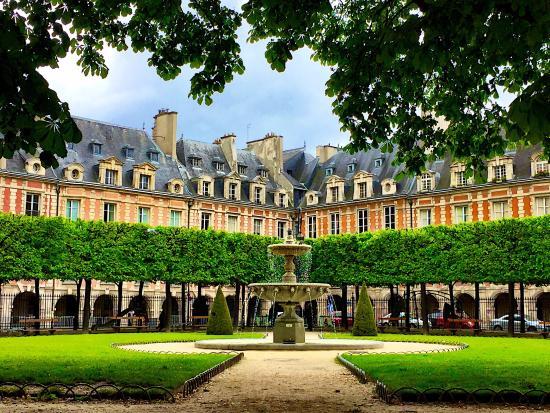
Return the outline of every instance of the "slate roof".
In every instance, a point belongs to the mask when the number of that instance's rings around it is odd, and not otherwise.
[[[164,155],[152,139],[142,130],[124,127],[82,118],[74,117],[76,123],[82,133],[82,138],[81,142],[74,144],[74,149],[68,149],[66,158],[58,158],[59,168],[46,168],[46,177],[55,178],[63,178],[65,168],[72,163],[80,163],[84,168],[83,181],[97,183],[99,176],[99,161],[114,156],[123,162],[122,171],[122,186],[133,188],[132,181],[133,167],[145,162],[149,162],[158,168],[155,173],[155,190],[167,192],[167,182],[174,178],[183,179],[176,161]],[[33,156],[20,150],[12,159],[7,161],[7,169],[18,172],[25,172],[25,161]],[[95,156],[92,152],[92,143],[101,143],[101,154]],[[126,159],[124,152],[126,146],[134,149],[133,159]],[[148,154],[152,151],[158,153],[158,162],[151,161]]]

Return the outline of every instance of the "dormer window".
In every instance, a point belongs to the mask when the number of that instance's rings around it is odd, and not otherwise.
[[[237,187],[238,187],[237,183],[230,183],[229,186],[229,193],[228,198],[231,200],[236,200],[237,198]]]
[[[151,179],[150,175],[142,174],[140,174],[139,187],[139,189],[146,190],[150,189],[150,185]]]
[[[424,191],[430,191],[433,189],[432,186],[432,175],[428,173],[425,173],[421,175],[421,190]]]
[[[356,164],[355,163],[351,163],[347,165],[347,171],[348,173],[352,173],[356,170],[355,169]]]
[[[210,182],[204,181],[203,180],[202,189],[202,195],[205,196],[210,196]]]
[[[246,175],[247,167],[248,166],[239,164],[238,167],[238,174],[241,175]]]
[[[105,172],[105,179],[104,183],[108,185],[115,185],[117,181],[117,179],[118,171],[111,169],[106,169]]]
[[[129,159],[133,159],[134,157],[134,148],[130,147],[124,147],[123,151],[125,158]]]
[[[332,202],[338,202],[339,194],[339,188],[337,187],[332,187],[331,189],[330,187],[331,201]]]
[[[457,171],[456,173],[455,171],[456,185],[458,187],[465,186],[467,182],[465,175],[465,171]]]
[[[539,160],[539,161],[535,163],[535,175],[547,175],[549,172],[549,165],[548,161],[544,160]]]
[[[373,194],[373,174],[365,171],[359,171],[354,175],[353,180],[353,199],[365,199],[371,197]]]
[[[173,185],[173,191],[176,193],[181,193],[182,188],[180,184],[178,183],[177,183]]]
[[[328,176],[326,177],[333,175],[334,171],[334,169],[332,168],[326,168],[325,171],[325,176]]]
[[[39,173],[41,168],[41,164],[37,162],[32,165],[33,172],[35,173]]]
[[[261,170],[260,172],[260,176],[264,178],[267,178],[268,176],[268,171],[266,170]]]
[[[183,193],[183,181],[180,179],[176,178],[172,178],[167,184],[167,188],[170,193],[179,194]]]
[[[102,153],[102,144],[98,143],[92,143],[92,151],[93,155],[101,155]]]
[[[258,187],[255,187],[254,190],[254,202],[257,204],[261,204],[262,202],[262,188]]]
[[[202,161],[200,157],[198,156],[193,155],[189,157],[189,160],[192,167],[201,167]]]
[[[159,153],[154,151],[150,151],[149,153],[148,151],[148,156],[150,161],[155,162],[159,162]]]
[[[70,150],[74,150],[75,146],[76,145],[72,142],[68,142],[67,145],[67,149]]]
[[[80,171],[76,168],[71,171],[71,177],[73,180],[77,180],[80,179]]]
[[[374,167],[377,168],[382,166],[383,164],[383,158],[378,158],[376,159],[375,160]]]
[[[285,207],[286,205],[286,195],[284,193],[280,193],[279,196],[279,206],[281,207]]]
[[[367,182],[361,182],[359,183],[358,184],[359,194],[359,198],[362,199],[367,198]]]
[[[544,158],[543,152],[539,152],[531,155],[531,176],[536,177],[541,177],[548,176],[550,172],[550,169],[548,160]]]
[[[494,179],[497,181],[505,181],[507,177],[506,174],[506,165],[497,165],[493,167],[494,175]]]
[[[224,163],[220,162],[216,162],[218,161],[214,162],[214,166],[217,171],[224,171]]]

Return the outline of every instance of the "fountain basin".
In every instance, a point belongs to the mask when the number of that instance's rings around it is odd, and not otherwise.
[[[252,294],[266,300],[281,302],[293,302],[297,303],[316,299],[329,292],[331,287],[330,284],[316,283],[298,283],[258,283],[250,284]]]
[[[287,243],[275,244],[269,245],[268,247],[272,254],[276,255],[285,256],[300,256],[305,254],[311,250],[311,246],[304,244],[300,244],[285,242]]]

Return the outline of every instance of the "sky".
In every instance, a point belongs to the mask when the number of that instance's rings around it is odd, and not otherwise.
[[[104,53],[109,71],[107,78],[84,76],[74,57],[70,55],[60,62],[60,67],[56,69],[45,69],[41,71],[62,100],[68,102],[73,115],[141,129],[145,124],[145,130],[150,133],[154,116],[162,107],[178,112],[178,137],[209,142],[229,132],[237,134],[237,147],[246,147],[246,141],[260,138],[270,131],[283,136],[285,149],[305,146],[308,152],[315,153],[315,146],[329,143],[346,145],[348,137],[341,132],[337,117],[331,111],[331,100],[323,94],[330,69],[310,60],[310,50],[300,50],[288,64],[285,72],[279,73],[270,68],[264,57],[265,43],[250,44],[245,41],[247,28],[243,26],[240,31],[242,54],[246,69],[243,75],[237,75],[221,94],[214,95],[214,102],[211,106],[200,105],[188,97],[192,70],[184,69],[179,77],[172,81],[165,81],[158,77],[154,68],[147,66],[147,55],[105,49]]]

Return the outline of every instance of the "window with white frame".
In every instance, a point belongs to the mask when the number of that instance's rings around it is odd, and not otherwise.
[[[159,162],[159,153],[157,152],[149,152],[149,160],[153,162]]]
[[[150,208],[146,207],[138,207],[138,222],[141,223],[145,224],[149,224],[150,218]]]
[[[115,185],[117,180],[117,175],[118,171],[111,169],[106,169],[105,172],[105,181],[104,183],[108,185]]]
[[[395,229],[396,227],[395,206],[393,205],[387,205],[389,206],[384,206],[383,210],[384,212],[384,228],[387,229]]]
[[[348,173],[351,173],[355,171],[355,165],[356,167],[355,163],[352,163],[347,165],[347,169]]]
[[[196,157],[191,157],[190,159],[192,168],[193,167],[200,167],[201,165],[201,159]]]
[[[308,238],[317,238],[317,219],[316,215],[312,215],[308,216]]]
[[[325,176],[331,176],[333,174],[334,170],[333,168],[326,168],[325,171]]]
[[[331,202],[338,202],[339,198],[339,188],[336,186],[334,186],[329,188],[331,196]]]
[[[93,155],[101,155],[102,151],[102,144],[98,143],[92,143],[92,151]]]
[[[368,194],[368,189],[367,182],[359,182],[358,184],[359,194],[359,198],[362,199],[367,198]]]
[[[330,216],[330,233],[333,234],[340,234],[340,214],[338,213],[331,213]]]
[[[253,221],[253,233],[256,235],[262,235],[263,220],[261,219],[255,218]]]
[[[238,165],[238,171],[239,175],[246,175],[247,170],[247,166],[245,165]]]
[[[357,228],[359,233],[366,232],[368,231],[368,211],[365,209],[359,209],[357,212],[357,224],[358,222]]]
[[[494,201],[492,204],[493,219],[498,220],[498,219],[502,219],[508,216],[508,202],[506,201]]]
[[[68,199],[66,203],[66,218],[73,221],[77,220],[79,217],[80,204],[80,200],[70,199]]]
[[[464,186],[468,183],[467,182],[465,175],[465,171],[459,171],[455,172],[456,181],[456,185],[457,187]]]
[[[262,202],[262,188],[258,187],[255,187],[254,190],[254,202],[257,204],[261,204]]]
[[[535,215],[538,216],[542,216],[550,214],[550,196],[545,196],[541,197],[536,197],[535,200]]]
[[[383,159],[381,158],[377,158],[379,159],[375,159],[374,167],[377,168],[377,167],[381,167],[383,163]]]
[[[497,165],[493,167],[494,169],[494,177],[496,181],[503,181],[507,179],[506,172],[506,165]]]
[[[260,172],[260,176],[264,178],[267,178],[268,176],[268,171],[264,169],[261,169]]]
[[[227,226],[227,230],[230,232],[237,232],[238,228],[238,218],[237,216],[229,215],[228,218]]]
[[[210,196],[210,182],[207,181],[203,181],[202,184],[202,195],[205,196]]]
[[[214,162],[215,168],[218,171],[224,171],[224,163],[220,162]]]
[[[104,222],[111,222],[115,221],[116,217],[116,204],[112,203],[106,203],[108,202],[104,203],[103,214],[103,218]]]
[[[455,223],[461,223],[468,222],[469,220],[469,207],[466,205],[462,205],[458,206],[455,206]]]
[[[281,207],[285,207],[286,199],[286,195],[284,193],[280,193],[279,196],[279,206]]]
[[[140,174],[139,187],[139,189],[146,190],[150,189],[150,185],[151,179],[150,175],[142,174]]]
[[[25,215],[30,216],[36,216],[40,215],[40,195],[35,193],[27,193],[26,195],[25,210]]]
[[[547,160],[539,160],[535,162],[535,174],[537,174],[544,175],[549,173],[549,164]]]
[[[237,198],[237,184],[235,183],[229,183],[229,199],[232,200],[236,200]]]
[[[432,186],[432,174],[428,173],[423,173],[421,176],[421,190],[424,191],[429,191],[433,189]]]
[[[285,238],[286,230],[286,222],[282,221],[278,221],[277,224],[277,236],[282,239]]]
[[[432,210],[429,208],[425,209],[420,209],[419,211],[420,221],[420,225],[421,227],[428,226],[432,224]]]
[[[171,210],[170,213],[170,226],[174,227],[178,227],[181,226],[181,222],[182,212],[180,211],[175,210]]]
[[[201,228],[202,230],[206,230],[210,228],[211,222],[211,213],[203,212],[201,214]]]

